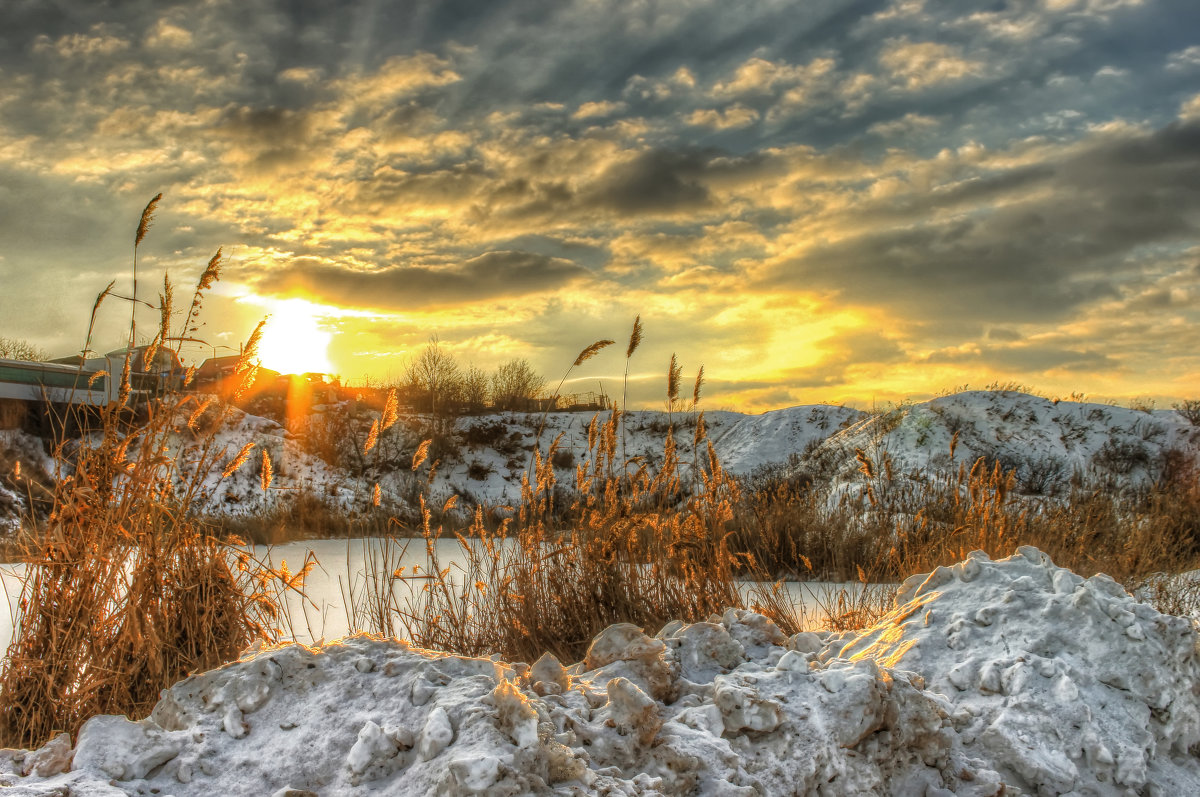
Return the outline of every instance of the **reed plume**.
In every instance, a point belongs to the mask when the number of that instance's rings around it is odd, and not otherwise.
[[[261,467],[260,482],[263,491],[267,491],[270,487],[273,480],[273,466],[269,455],[265,447],[261,452]]]
[[[377,443],[380,429],[380,424],[378,420],[374,420],[370,428],[364,447],[363,452],[364,456],[370,452]]]
[[[129,345],[130,349],[136,344],[136,329],[137,285],[137,262],[138,248],[144,239],[153,221],[157,206],[162,197],[161,192],[151,199],[142,212],[136,232],[133,253],[132,295]]]
[[[682,367],[677,361],[676,354],[672,352],[668,370],[667,388],[668,408],[669,414],[679,398],[682,371]]]
[[[595,342],[589,345],[582,350],[574,361],[571,367],[577,367],[597,354],[603,349],[615,342],[609,339],[604,339]]]
[[[157,209],[158,204],[162,198],[163,194],[161,192],[151,199],[142,212],[135,236],[135,248],[141,244],[145,237],[154,219],[154,215]]]
[[[224,467],[222,474],[222,479],[227,478],[239,469],[248,459],[255,444],[252,442],[245,444],[240,450],[238,454]]]
[[[412,465],[412,471],[417,471],[421,464],[426,460],[432,440],[426,438],[418,447],[413,456]]]
[[[624,374],[621,412],[622,422],[621,430],[622,444],[622,459],[627,461],[626,439],[624,417],[627,412],[627,394],[630,360],[633,354],[641,343],[643,336],[643,329],[639,313],[635,318],[626,353],[626,365]]]
[[[635,317],[635,322],[630,337],[626,354],[626,360],[630,359],[642,341],[643,335],[643,329],[639,315]]]

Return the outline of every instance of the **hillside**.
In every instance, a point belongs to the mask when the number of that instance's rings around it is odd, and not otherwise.
[[[920,479],[932,471],[974,463],[980,456],[1016,473],[1018,493],[1051,496],[1075,479],[1115,489],[1147,484],[1182,459],[1194,459],[1200,451],[1200,428],[1173,410],[1147,411],[1093,403],[1055,401],[1011,391],[971,391],[873,413],[838,406],[806,405],[753,415],[722,411],[704,414],[709,440],[726,470],[741,477],[777,471],[805,479],[849,485],[862,478],[857,451],[903,478]],[[551,413],[539,437],[540,415],[509,413],[459,418],[441,434],[432,432],[430,418],[404,417],[366,455],[362,452],[375,413],[345,403],[321,406],[288,428],[273,420],[233,410],[217,438],[231,456],[248,441],[269,454],[275,472],[271,490],[264,492],[259,484],[259,453],[227,480],[209,474],[207,511],[246,518],[293,500],[300,492],[315,496],[335,510],[353,514],[368,508],[377,483],[383,508],[403,517],[414,517],[417,497],[427,489],[433,504],[457,494],[461,507],[514,505],[536,444],[544,453],[557,438],[556,472],[560,486],[573,483],[575,466],[587,458],[588,427],[593,416],[581,413]],[[635,468],[643,462],[653,471],[661,464],[666,430],[674,423],[682,478],[686,485],[694,452],[694,414],[635,411],[627,416],[617,444]],[[47,443],[18,430],[0,432],[0,463],[9,463],[0,486],[0,528],[12,529],[29,504],[12,468],[19,460],[26,475],[50,471]],[[428,462],[415,473],[410,465],[421,440],[434,438]],[[186,430],[173,441],[186,460],[196,443]]]

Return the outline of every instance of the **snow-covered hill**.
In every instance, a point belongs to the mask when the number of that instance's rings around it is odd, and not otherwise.
[[[166,690],[148,720],[107,716],[88,720],[75,743],[64,735],[36,752],[2,751],[0,781],[13,795],[317,795],[382,794],[860,795],[1200,794],[1200,719],[1198,634],[1189,622],[1137,603],[1105,575],[1083,580],[1030,547],[1007,559],[993,562],[981,554],[904,582],[896,609],[862,633],[784,635],[764,617],[735,609],[693,625],[672,621],[651,637],[630,624],[611,626],[595,638],[583,661],[566,667],[547,655],[533,664],[458,657],[411,647],[404,642],[359,636],[316,649],[293,645],[248,653],[235,663],[187,679]]]
[[[1052,492],[1072,478],[1120,486],[1138,485],[1158,478],[1173,452],[1194,458],[1200,450],[1200,429],[1173,410],[1145,411],[1101,404],[1051,400],[1013,391],[974,391],[960,393],[867,416],[826,439],[818,449],[811,451],[801,467],[815,477],[846,479],[859,469],[854,451],[861,450],[879,465],[887,457],[896,473],[903,474],[970,464],[980,457],[1017,472],[1018,488],[1028,493]]]
[[[1194,459],[1200,451],[1200,429],[1173,410],[1142,411],[1103,404],[1055,401],[1011,391],[971,391],[874,413],[828,405],[800,406],[754,415],[723,411],[704,414],[709,438],[727,471],[745,476],[780,467],[819,481],[848,482],[861,478],[855,452],[861,450],[880,467],[889,459],[894,473],[909,478],[984,458],[1016,471],[1020,493],[1051,494],[1075,477],[1118,487],[1142,484],[1159,477],[1174,458]],[[411,470],[412,456],[423,439],[432,436],[429,418],[407,417],[382,435],[370,453],[362,451],[374,414],[344,405],[323,406],[288,430],[274,421],[233,410],[217,437],[230,459],[247,441],[257,444],[255,454],[238,472],[221,483],[216,472],[207,476],[209,512],[253,516],[306,490],[339,510],[352,514],[368,508],[379,483],[384,509],[411,516],[417,495],[426,490],[437,503],[457,494],[464,505],[511,505],[519,500],[521,479],[529,465],[535,443],[544,451],[559,438],[556,463],[560,484],[572,484],[575,464],[587,458],[588,413],[555,413],[543,416],[512,413],[461,418],[436,440],[429,461],[419,473]],[[661,463],[666,430],[673,421],[684,476],[693,458],[694,414],[629,412],[618,444],[624,457]],[[25,433],[9,430],[0,435],[0,461],[22,461],[26,470],[50,468],[44,444]],[[0,481],[0,527],[12,528],[27,505],[10,467]],[[266,450],[274,467],[273,487],[265,493],[260,486],[260,451]],[[186,433],[175,440],[184,462],[194,454],[198,443]],[[427,487],[429,465],[439,465]]]

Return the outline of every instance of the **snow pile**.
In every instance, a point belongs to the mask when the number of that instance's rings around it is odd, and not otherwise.
[[[63,738],[34,753],[9,752],[5,780],[20,794],[353,794],[862,794],[934,795],[1200,793],[1200,763],[1187,751],[1200,740],[1197,635],[1188,622],[1137,604],[1104,576],[1083,580],[1029,548],[998,563],[980,556],[905,583],[901,605],[877,626],[859,634],[800,633],[788,639],[761,615],[733,610],[702,623],[671,622],[652,638],[631,625],[611,626],[594,640],[584,661],[566,668],[547,655],[531,665],[451,656],[361,635],[315,650],[296,645],[255,652],[228,666],[184,680],[167,691],[147,721],[99,717],[86,724],[72,754]]]
[[[331,504],[343,509],[362,508],[371,488],[357,481],[305,450],[298,439],[277,422],[230,407],[221,427],[214,432],[214,448],[225,451],[218,459],[216,467],[203,476],[202,508],[208,512],[253,516],[268,510],[281,498],[302,490],[318,495]],[[185,433],[172,436],[172,452],[184,466],[198,458],[205,441],[191,438]],[[221,469],[246,443],[254,443],[255,447],[250,459],[229,477],[221,478]],[[264,450],[272,461],[274,490],[264,492],[261,487],[261,457]]]
[[[979,551],[960,564],[906,580],[896,598],[901,605],[876,627],[847,639],[836,656],[873,659],[884,666],[922,673],[929,690],[948,697],[952,722],[967,750],[997,767],[1007,782],[1036,792],[1097,794],[1157,786],[1163,794],[1200,793],[1200,766],[1188,750],[1200,741],[1200,689],[1196,631],[1187,619],[1165,615],[1132,599],[1116,582],[1102,574],[1086,580],[1053,564],[1042,552],[1025,546],[1017,556],[995,563]]]
[[[1056,401],[1013,391],[967,391],[857,419],[851,426],[827,437],[799,467],[813,475],[844,483],[859,479],[855,450],[860,448],[879,464],[886,455],[897,473],[919,478],[923,473],[952,467],[984,457],[1016,472],[1018,491],[1037,494],[1054,493],[1075,476],[1123,486],[1140,486],[1159,478],[1167,451],[1187,451],[1194,459],[1200,451],[1200,429],[1172,410],[1147,411],[1093,403]],[[955,456],[950,453],[950,440],[955,440]]]

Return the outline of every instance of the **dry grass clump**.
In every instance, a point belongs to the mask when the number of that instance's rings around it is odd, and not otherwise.
[[[975,549],[996,557],[1008,556],[1021,545],[1033,545],[1050,555],[1056,563],[1086,576],[1104,571],[1132,592],[1152,584],[1159,605],[1168,609],[1176,582],[1160,576],[1200,567],[1200,484],[1190,459],[1176,457],[1157,484],[1136,494],[1076,486],[1065,496],[1046,498],[1016,496],[1016,473],[983,459],[953,470],[930,474],[921,482],[896,477],[885,456],[880,464],[858,451],[862,476],[857,492],[848,491],[835,500],[824,486],[783,478],[761,479],[737,506],[735,550],[753,550],[771,572],[795,577],[893,584],[912,574],[960,561]]]
[[[694,622],[746,602],[738,588],[739,574],[760,572],[753,557],[730,550],[726,528],[738,497],[738,484],[723,471],[710,445],[700,473],[704,488],[692,497],[682,493],[676,473],[677,455],[673,434],[668,434],[661,468],[654,474],[642,463],[626,478],[617,459],[620,412],[613,412],[606,421],[592,418],[587,459],[577,465],[574,496],[563,524],[555,507],[554,442],[545,455],[535,451],[534,481],[525,480],[521,505],[497,530],[488,530],[479,511],[468,535],[457,535],[464,564],[458,571],[440,567],[435,544],[443,532],[426,524],[426,549],[432,565],[420,594],[403,609],[415,643],[467,655],[498,653],[510,660],[532,660],[548,650],[566,662],[581,659],[592,637],[612,623],[629,622],[654,630],[673,618]],[[760,607],[790,631],[796,626],[788,605],[768,588],[759,591]]]
[[[126,355],[117,399],[85,422],[93,431],[75,444],[62,440],[56,446],[52,508],[43,526],[35,530],[22,554],[26,572],[14,619],[14,634],[0,673],[0,736],[5,745],[35,747],[60,730],[74,733],[87,718],[106,712],[141,717],[151,710],[161,690],[188,674],[231,660],[252,640],[275,640],[278,610],[276,574],[241,550],[211,536],[192,514],[206,497],[206,476],[241,464],[218,444],[214,429],[200,438],[193,460],[172,453],[171,437],[196,423],[207,410],[199,396],[171,393],[148,400],[131,387],[131,356]],[[171,334],[170,285],[160,297],[161,324],[144,360],[154,363],[154,351],[189,334]],[[191,322],[202,291],[216,279],[219,263],[210,261],[186,318]],[[259,333],[257,329],[245,348],[246,375]],[[144,237],[153,201],[139,224],[137,243]]]
[[[684,490],[679,481],[679,452],[673,428],[667,430],[662,461],[654,472],[641,458],[624,460],[618,445],[624,412],[615,409],[606,419],[595,415],[589,425],[587,454],[576,463],[574,490],[566,493],[558,485],[553,463],[559,454],[557,438],[545,452],[535,447],[531,467],[523,480],[521,504],[496,527],[488,524],[481,509],[465,534],[455,534],[464,564],[453,569],[440,564],[436,544],[446,532],[431,522],[431,509],[421,497],[426,552],[431,565],[427,573],[411,573],[375,566],[374,597],[359,600],[374,631],[390,631],[379,619],[388,607],[400,614],[414,641],[423,646],[468,655],[499,653],[510,660],[533,660],[548,650],[566,662],[581,659],[590,640],[609,624],[628,621],[653,630],[672,619],[698,621],[729,608],[747,605],[739,579],[757,579],[766,585],[752,590],[753,605],[789,631],[798,627],[790,602],[782,591],[771,586],[752,553],[732,551],[728,529],[740,492],[739,484],[723,470],[705,434],[702,414],[692,439],[694,490]],[[415,596],[397,604],[394,588],[401,581],[415,588]],[[638,318],[625,356],[628,362],[642,336]],[[584,349],[575,365],[612,343],[606,340]],[[668,392],[678,393],[678,374]],[[692,404],[700,397],[698,377]]]

